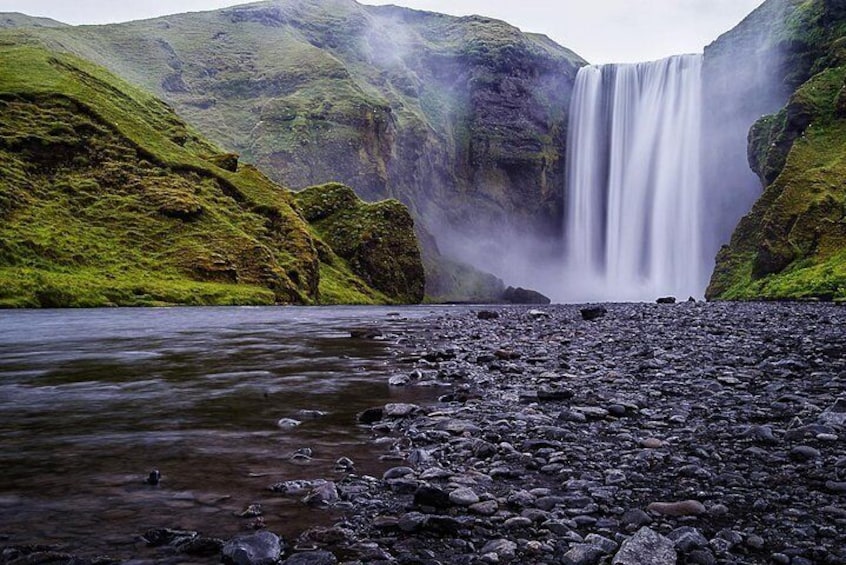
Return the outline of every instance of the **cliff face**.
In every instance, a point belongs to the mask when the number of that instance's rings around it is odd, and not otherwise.
[[[544,236],[560,232],[563,204],[566,115],[575,73],[583,60],[544,37],[526,34],[502,22],[476,17],[457,18],[393,7],[362,6],[351,0],[279,0],[196,14],[188,14],[118,25],[39,31],[49,43],[99,63],[160,95],[201,132],[258,167],[276,181],[296,189],[330,181],[346,183],[367,201],[393,197],[408,205],[416,219],[440,236],[454,230],[467,235],[492,230],[504,240],[509,229]]]
[[[790,94],[783,109],[757,120],[748,135],[748,161],[765,189],[749,214],[741,220],[731,240],[718,254],[716,268],[707,293],[709,298],[730,299],[819,297],[827,299],[846,297],[846,165],[843,158],[846,153],[846,58],[846,6],[838,0],[811,0],[803,2],[769,2],[765,7],[780,7],[768,45],[780,52],[781,61],[779,77]]]
[[[92,64],[72,56],[53,53],[28,42],[26,34],[0,32],[0,307],[23,306],[37,307],[174,304],[254,304],[340,302],[417,302],[423,297],[398,287],[375,288],[365,280],[403,276],[407,286],[423,286],[422,264],[408,213],[399,203],[374,205],[353,202],[348,209],[358,215],[374,214],[373,229],[393,232],[406,247],[393,251],[402,261],[400,273],[396,262],[367,263],[369,249],[362,250],[355,268],[331,249],[299,213],[293,194],[273,183],[252,166],[239,166],[237,156],[222,153],[184,124],[165,104]],[[378,214],[387,205],[394,214]]]

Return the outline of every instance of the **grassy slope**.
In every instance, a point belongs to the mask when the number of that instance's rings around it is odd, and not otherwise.
[[[309,226],[292,207],[293,197],[248,165],[233,173],[213,164],[228,161],[215,148],[188,129],[164,104],[91,64],[71,56],[54,54],[27,42],[26,34],[5,31],[0,37],[0,218],[0,306],[91,306],[95,305],[306,303],[320,299],[318,287],[343,289],[353,282],[358,290],[349,296],[355,302],[385,301],[386,297],[372,290],[352,273],[343,260],[332,258],[332,269],[320,268],[316,243]],[[338,290],[323,297],[328,303],[344,297]]]
[[[540,35],[526,34],[503,22],[475,17],[457,18],[390,7],[369,7],[347,0],[290,0],[114,25],[38,31],[39,37],[53,48],[66,50],[102,65],[168,101],[190,123],[226,149],[237,152],[275,180],[297,188],[335,180],[351,185],[366,201],[392,197],[408,205],[421,226],[429,218],[446,217],[429,225],[453,225],[470,230],[512,222],[524,229],[560,224],[564,129],[568,90],[557,83],[585,61]],[[427,254],[427,269],[439,293],[453,300],[472,300],[474,289],[486,289],[484,273]],[[503,102],[502,108],[491,108],[490,100]]]
[[[787,23],[784,40],[796,51],[813,55],[796,57],[797,61],[805,60],[808,70],[792,69],[797,73],[805,72],[814,75],[794,93],[785,109],[775,115],[765,117],[754,127],[750,136],[750,160],[764,182],[769,184],[751,212],[740,223],[729,245],[719,253],[716,269],[707,293],[710,298],[729,299],[846,298],[846,142],[846,15],[832,10],[829,2],[810,0],[802,3]]]

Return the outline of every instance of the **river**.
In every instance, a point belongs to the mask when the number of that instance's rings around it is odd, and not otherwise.
[[[4,545],[32,543],[55,544],[61,550],[85,556],[104,554],[120,558],[157,556],[139,537],[149,528],[185,528],[224,538],[247,530],[250,520],[236,516],[250,504],[261,503],[267,528],[290,539],[308,527],[332,522],[333,514],[269,492],[269,485],[283,480],[339,477],[332,467],[340,456],[354,459],[357,473],[379,474],[392,463],[379,459],[392,449],[388,443],[374,442],[368,427],[355,425],[355,415],[361,410],[391,402],[424,402],[436,399],[437,390],[389,388],[387,378],[400,369],[408,330],[421,327],[437,308],[417,307],[399,309],[363,307],[312,308],[208,308],[0,311],[0,540]],[[351,330],[378,327],[384,335],[378,339],[351,338]],[[290,456],[299,448],[313,449],[311,461],[293,461]],[[159,486],[144,484],[148,473],[155,468],[163,475]],[[303,421],[294,429],[281,429],[276,423],[285,417]],[[301,410],[326,412],[324,417],[305,418]]]

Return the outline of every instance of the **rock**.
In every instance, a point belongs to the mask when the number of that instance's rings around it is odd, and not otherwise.
[[[595,306],[591,307],[583,308],[580,311],[582,318],[587,321],[592,321],[605,316],[607,313],[607,309],[603,306]]]
[[[278,483],[271,486],[270,489],[274,492],[290,496],[299,496],[304,495],[326,482],[325,480],[292,480]]]
[[[303,409],[297,411],[296,415],[300,418],[304,420],[308,419],[313,420],[322,418],[328,415],[328,412],[315,409]]]
[[[484,545],[481,551],[482,555],[492,553],[497,555],[500,560],[507,561],[513,560],[516,555],[517,544],[507,539],[496,539],[488,542]]]
[[[375,407],[364,410],[357,415],[357,421],[362,424],[371,425],[377,422],[381,421],[384,415],[384,411],[382,407]]]
[[[812,447],[804,445],[800,445],[791,449],[789,453],[790,458],[795,461],[802,462],[808,461],[819,458],[821,455],[820,451]]]
[[[561,561],[563,565],[597,565],[605,553],[601,548],[588,544],[575,544],[562,556]]]
[[[414,505],[435,508],[447,508],[452,505],[449,493],[439,488],[425,485],[418,487],[414,494]]]
[[[159,484],[161,480],[161,472],[157,469],[153,469],[149,474],[145,482],[147,485],[155,486]]]
[[[283,561],[281,565],[336,565],[338,562],[336,557],[331,552],[320,550],[312,551],[296,553]]]
[[[355,470],[355,464],[350,458],[346,457],[340,457],[336,462],[334,468],[335,472],[344,472],[348,473]]]
[[[236,515],[242,518],[253,518],[257,517],[262,516],[263,513],[261,504],[250,504],[246,509]]]
[[[658,304],[675,304],[677,300],[675,297],[671,296],[667,296],[665,297],[661,297],[656,300],[657,305]]]
[[[279,536],[267,531],[262,531],[254,534],[238,536],[225,543],[222,549],[223,562],[235,565],[273,565],[279,562],[284,547],[284,543]]]
[[[301,421],[290,418],[283,418],[277,421],[277,426],[281,429],[292,429],[297,427],[301,425]]]
[[[594,533],[590,533],[585,538],[585,543],[592,545],[599,548],[606,554],[611,554],[617,550],[619,546],[617,542]]]
[[[423,530],[428,523],[428,517],[422,513],[416,512],[410,512],[401,516],[396,525],[404,532],[411,533]]]
[[[149,546],[156,547],[167,545],[177,545],[198,537],[198,532],[189,530],[181,530],[166,528],[154,528],[146,531],[142,537]]]
[[[537,399],[540,401],[566,401],[573,397],[575,393],[572,389],[561,387],[543,387],[537,390]]]
[[[394,467],[387,470],[383,473],[383,480],[391,480],[401,478],[410,475],[414,474],[414,470],[410,467],[404,466],[400,466],[398,467]]]
[[[384,416],[388,418],[399,419],[408,417],[421,410],[418,405],[405,403],[389,403],[384,406]]]
[[[488,500],[486,501],[478,502],[469,506],[470,511],[477,514],[485,516],[492,516],[497,512],[498,508],[498,503],[494,500]]]
[[[449,499],[451,503],[460,506],[470,506],[477,503],[480,500],[478,496],[471,488],[464,487],[454,490],[449,493]]]
[[[846,397],[839,397],[832,406],[820,414],[819,421],[827,425],[846,426]]]
[[[401,387],[402,386],[406,386],[410,383],[411,379],[408,375],[394,375],[388,379],[388,384],[391,386]]]
[[[647,527],[643,527],[633,536],[623,542],[620,549],[612,561],[612,565],[675,565],[677,561],[677,554],[672,541]]]
[[[674,530],[667,534],[667,538],[674,542],[676,550],[684,554],[688,554],[695,550],[708,547],[708,541],[697,529],[690,527],[682,527]]]
[[[335,482],[328,481],[317,486],[309,492],[309,494],[304,497],[303,502],[308,505],[315,506],[326,506],[334,504],[340,500],[339,494]]]
[[[382,337],[383,333],[379,328],[373,327],[365,327],[361,328],[357,328],[350,330],[351,338],[356,339],[374,339]]]
[[[490,311],[486,310],[482,310],[477,313],[477,318],[481,320],[492,320],[499,319],[500,315],[498,312]]]
[[[654,502],[648,505],[647,510],[661,515],[678,517],[685,516],[694,516],[704,514],[707,510],[703,504],[694,500],[687,500],[675,502]]]
[[[547,305],[551,303],[550,299],[537,291],[521,288],[520,287],[516,288],[508,286],[503,295],[503,300],[508,303],[514,304],[535,305]]]
[[[549,313],[545,311],[533,309],[528,311],[527,314],[528,317],[535,320],[543,319],[547,319],[551,317]]]

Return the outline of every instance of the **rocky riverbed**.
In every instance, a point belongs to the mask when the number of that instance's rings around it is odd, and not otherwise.
[[[440,401],[431,405],[390,404],[362,412],[359,425],[369,425],[390,467],[381,478],[356,474],[354,453],[339,461],[335,475],[267,484],[279,496],[297,497],[303,504],[344,512],[335,526],[308,529],[297,539],[282,540],[261,528],[261,508],[252,508],[258,533],[225,542],[193,532],[161,530],[146,532],[148,542],[173,548],[173,563],[204,555],[240,563],[330,564],[334,563],[467,564],[523,563],[580,565],[605,564],[846,563],[846,308],[822,304],[686,304],[612,305],[584,317],[577,306],[554,306],[536,310],[520,307],[447,310],[398,340],[403,350],[390,386],[444,387]],[[6,548],[2,563],[38,563],[39,548]]]

